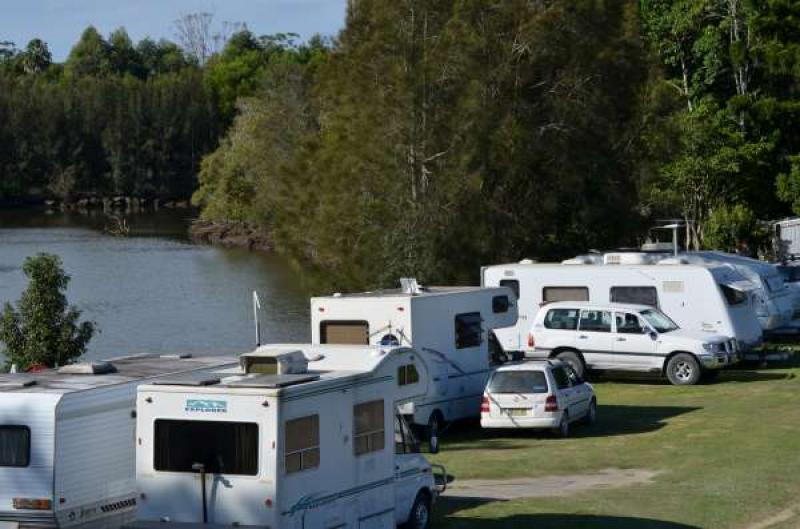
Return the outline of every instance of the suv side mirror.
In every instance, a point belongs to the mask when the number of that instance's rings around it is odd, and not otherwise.
[[[654,330],[653,332],[652,330],[648,332],[648,336],[649,335],[651,339],[655,341],[658,337],[658,335]]]

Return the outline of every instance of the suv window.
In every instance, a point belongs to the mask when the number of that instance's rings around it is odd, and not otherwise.
[[[615,313],[617,333],[630,334],[644,334],[644,329],[637,315],[629,313]]]
[[[565,308],[566,309],[552,309],[547,312],[544,322],[544,326],[549,329],[572,330],[576,330],[578,323],[578,310]]]
[[[598,332],[611,332],[611,313],[607,311],[589,310],[582,310],[580,314],[579,328],[581,331]]]
[[[552,369],[552,373],[557,387],[559,389],[565,389],[570,387],[570,381],[569,376],[566,371],[564,367],[560,366]]]
[[[647,305],[657,307],[658,305],[658,299],[657,288],[650,286],[616,286],[610,288],[610,299],[612,303],[626,303]]]

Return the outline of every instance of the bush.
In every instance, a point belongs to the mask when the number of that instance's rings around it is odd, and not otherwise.
[[[20,298],[15,309],[9,302],[5,304],[0,321],[0,340],[5,346],[5,353],[9,362],[24,370],[36,365],[51,367],[62,365],[82,355],[95,330],[93,322],[79,322],[80,310],[68,304],[65,294],[70,278],[63,270],[60,258],[55,255],[41,253],[26,259],[22,270],[29,279],[29,285]]]
[[[769,240],[769,233],[758,221],[753,211],[746,206],[739,204],[731,206],[724,205],[714,209],[710,215],[705,227],[703,244],[707,249],[711,249],[743,254],[750,256],[755,256],[759,250],[767,248]]]

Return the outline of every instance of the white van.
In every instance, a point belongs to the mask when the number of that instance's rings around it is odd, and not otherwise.
[[[104,362],[70,365],[58,370],[0,375],[0,529],[63,528],[112,529],[133,518],[138,501],[135,480],[135,409],[137,384],[167,375],[184,372],[205,374],[236,365],[235,357],[164,357],[142,355],[114,359]]]
[[[499,328],[514,326],[517,321],[517,305],[513,293],[505,287],[482,288],[476,287],[421,287],[413,280],[405,280],[401,289],[311,298],[312,342],[316,344],[391,345],[408,345],[431,357],[431,381],[429,392],[415,401],[413,423],[426,426],[435,436],[445,422],[470,417],[479,417],[481,397],[491,370],[507,359],[501,349],[492,350],[491,341]]]
[[[489,266],[482,269],[482,284],[486,286],[506,286],[517,292],[519,317],[516,327],[499,329],[494,332],[505,350],[533,351],[527,342],[529,329],[541,307],[553,301],[585,301],[595,303],[631,303],[649,305],[660,309],[684,329],[736,338],[738,350],[743,351],[760,344],[762,340],[762,330],[751,304],[749,293],[754,285],[730,266],[662,265],[628,265],[600,266],[588,264],[539,264],[523,262],[511,264]]]
[[[137,519],[128,529],[178,529],[193,526],[275,529],[328,528],[392,528],[404,522],[417,529],[428,527],[433,502],[446,483],[442,466],[439,483],[434,478],[434,468],[415,449],[412,436],[396,410],[427,391],[427,365],[414,349],[355,346],[265,345],[242,357],[240,373],[218,381],[184,377],[138,388],[137,481],[141,492]]]
[[[674,385],[689,385],[698,383],[702,377],[711,378],[722,368],[738,362],[733,339],[724,336],[682,329],[666,315],[652,306],[625,304],[598,304],[582,302],[555,302],[548,304],[537,313],[528,340],[534,347],[529,356],[536,358],[557,358],[569,364],[579,376],[583,376],[586,370],[623,371],[658,374],[664,376]]]

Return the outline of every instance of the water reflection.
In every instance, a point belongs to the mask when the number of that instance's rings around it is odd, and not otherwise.
[[[186,210],[162,211],[128,216],[131,237],[112,237],[102,232],[105,220],[104,215],[82,215],[71,213],[46,214],[40,211],[17,210],[0,213],[0,303],[17,300],[26,283],[21,267],[25,258],[41,251],[59,254],[72,280],[68,294],[69,300],[83,310],[85,318],[96,321],[100,332],[91,342],[88,356],[97,358],[136,353],[204,353],[241,352],[252,348],[254,341],[251,292],[257,289],[262,301],[261,322],[263,339],[270,341],[305,341],[309,339],[308,294],[303,288],[299,272],[279,257],[240,250],[190,245],[185,237],[190,215]]]

